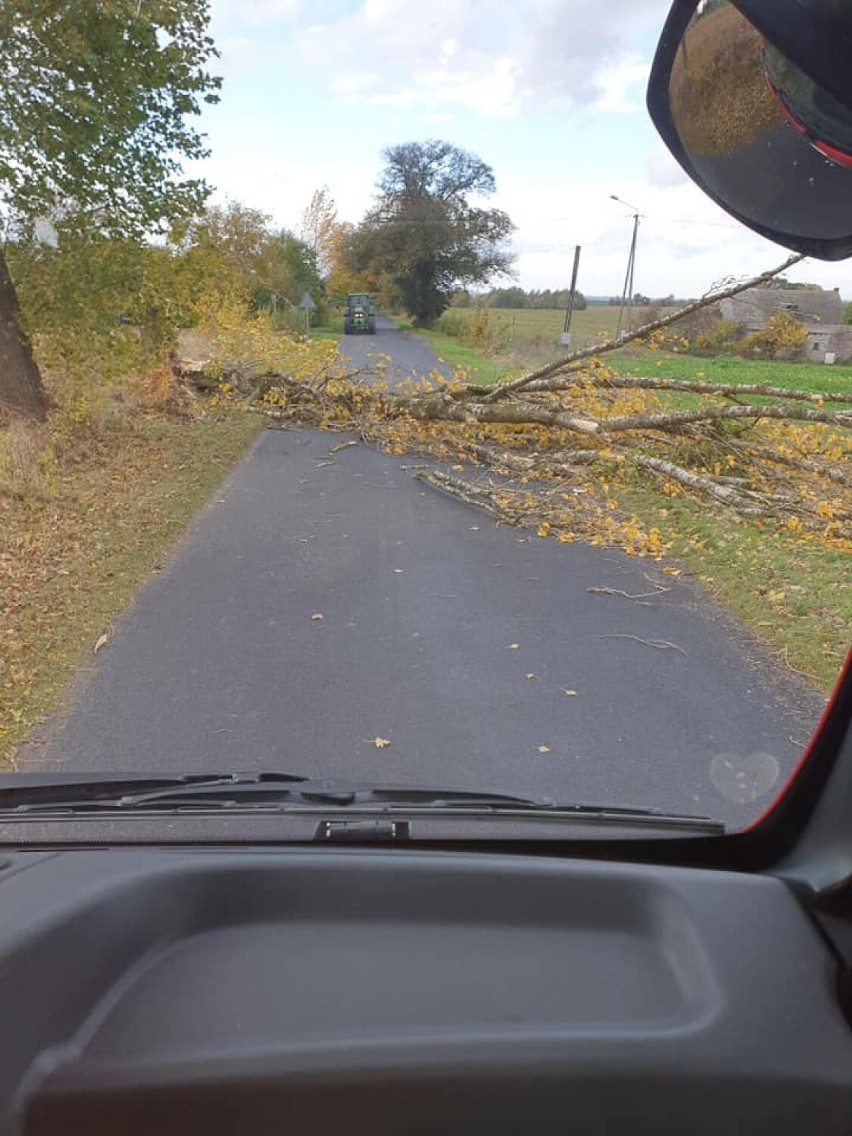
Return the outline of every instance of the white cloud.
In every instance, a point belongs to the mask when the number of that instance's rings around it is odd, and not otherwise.
[[[598,73],[595,80],[599,93],[596,103],[596,109],[612,112],[640,112],[644,110],[644,92],[648,80],[650,65],[634,53],[623,57],[612,64],[605,64]]]
[[[214,28],[235,25],[241,27],[259,27],[280,22],[293,22],[298,16],[301,9],[300,0],[215,0],[211,6],[211,17]]]
[[[418,0],[363,0],[357,10],[297,32],[291,45],[294,62],[349,102],[361,99],[368,105],[423,107],[454,104],[482,115],[506,116],[554,103],[599,105],[606,110],[623,111],[641,109],[639,86],[646,79],[648,63],[634,50],[639,34],[662,24],[667,0],[529,0],[519,5],[513,0],[433,0],[426,11]],[[377,77],[370,91],[342,90],[349,76],[367,72]]]
[[[659,143],[649,155],[647,163],[647,179],[652,187],[663,189],[688,184],[690,180],[688,176],[662,143]]]

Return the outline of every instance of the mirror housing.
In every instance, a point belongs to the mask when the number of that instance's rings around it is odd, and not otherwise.
[[[753,231],[792,250],[830,261],[852,256],[852,5],[820,0],[675,0],[659,41],[648,87],[647,108],[665,144],[691,179],[716,203]]]

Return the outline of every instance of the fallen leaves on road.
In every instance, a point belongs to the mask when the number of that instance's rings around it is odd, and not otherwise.
[[[525,679],[530,680],[535,679],[536,677],[535,673],[529,672],[531,673],[526,673],[524,676]]]
[[[382,738],[377,736],[377,737],[373,739],[371,744],[377,749],[381,750],[388,747],[393,743],[388,739]]]
[[[569,697],[577,697],[577,691],[570,689],[565,689],[564,694]]]
[[[509,645],[508,645],[506,649],[511,650],[518,650],[520,645],[518,643],[514,643]]]
[[[316,612],[311,615],[311,621],[321,621],[325,618],[322,613]]]
[[[550,748],[544,745],[538,746],[538,752],[542,754],[546,754],[551,752]]]

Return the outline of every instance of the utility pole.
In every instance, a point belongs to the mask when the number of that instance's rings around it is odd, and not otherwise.
[[[576,292],[581,250],[581,246],[577,245],[575,251],[571,286],[561,339],[561,345],[566,347],[570,346],[571,340],[571,324],[576,302]]]
[[[624,328],[625,309],[632,305],[634,285],[635,262],[639,224],[641,215],[636,208],[615,195],[610,195],[612,200],[619,202],[634,211],[632,215],[633,223],[632,236],[624,285],[620,307],[616,338],[620,337]]]

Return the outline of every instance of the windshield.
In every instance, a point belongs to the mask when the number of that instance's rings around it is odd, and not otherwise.
[[[455,834],[482,835],[480,809],[501,826],[547,807],[554,834],[590,817],[610,825],[668,814],[744,828],[770,805],[798,763],[844,660],[852,618],[849,562],[852,510],[852,267],[793,258],[735,222],[689,181],[656,134],[643,104],[650,63],[668,7],[666,0],[535,0],[519,5],[362,0],[315,4],[220,0],[0,0],[0,790],[30,775],[64,780],[50,801],[86,804],[73,778],[141,779],[143,790],[103,790],[97,815],[121,799],[173,806],[175,778],[222,778],[232,805],[236,774],[291,774],[328,792],[281,791],[281,803],[327,811],[356,806],[451,808]],[[752,106],[733,89],[704,98],[718,59],[713,37],[737,12],[725,3],[702,3],[672,80],[697,107],[695,152],[714,154],[720,128],[746,138],[766,120],[795,133],[772,97],[780,88],[807,128],[848,151],[830,107],[813,101],[771,50]],[[764,45],[749,27],[732,41],[748,63]],[[223,796],[193,784],[184,807],[200,809]]]

